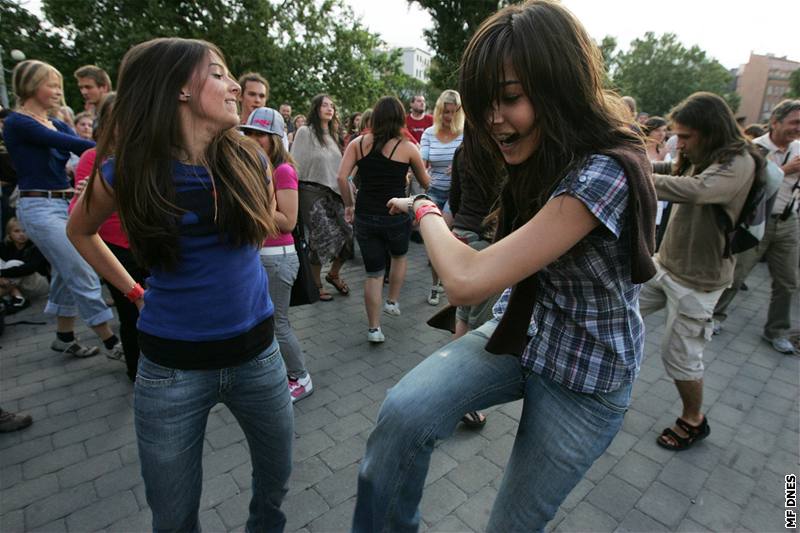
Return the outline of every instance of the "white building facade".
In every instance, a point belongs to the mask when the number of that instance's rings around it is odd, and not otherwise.
[[[401,48],[402,54],[402,58],[403,72],[421,81],[425,82],[429,82],[429,72],[431,60],[431,54],[422,49],[411,47]]]

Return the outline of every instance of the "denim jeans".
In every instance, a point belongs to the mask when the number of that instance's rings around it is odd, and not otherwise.
[[[17,215],[27,235],[36,245],[51,265],[52,271],[50,289],[45,313],[63,317],[75,317],[78,313],[89,326],[96,326],[113,319],[113,313],[106,305],[102,297],[99,277],[80,255],[66,236],[67,207],[69,201],[61,199],[35,198],[25,197],[18,200]]]
[[[625,384],[614,392],[591,394],[577,393],[523,368],[518,357],[486,353],[484,346],[498,322],[492,320],[461,338],[441,348],[412,370],[390,391],[379,413],[376,427],[369,438],[359,474],[357,499],[352,531],[362,533],[417,531],[420,518],[418,507],[435,442],[451,435],[464,413],[524,398],[524,404],[514,445],[486,530],[493,532],[542,531],[562,502],[597,458],[603,453],[619,430],[630,401],[631,383]]]
[[[289,320],[289,312],[292,287],[298,275],[299,261],[296,253],[275,255],[260,255],[261,261],[268,275],[269,288],[270,296],[274,306],[275,335],[280,347],[281,352],[289,378],[296,379],[302,377],[307,373],[305,358],[297,338],[291,327]]]
[[[198,512],[202,488],[202,465],[204,434],[210,408],[222,401],[231,411],[244,431],[250,450],[253,472],[247,531],[283,531],[287,519],[279,507],[287,491],[291,465],[291,449],[293,437],[293,413],[284,366],[276,340],[266,351],[240,366],[213,370],[179,370],[158,365],[141,354],[134,395],[135,424],[142,475],[145,481],[146,497],[152,512],[154,531],[199,531]]]
[[[443,209],[449,198],[449,190],[442,189],[431,186],[428,189],[426,193],[436,204],[440,209]]]

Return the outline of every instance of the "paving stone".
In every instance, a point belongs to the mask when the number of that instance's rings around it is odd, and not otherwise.
[[[691,504],[690,499],[686,496],[662,483],[656,481],[646,490],[637,504],[637,509],[671,529],[675,528],[679,524],[686,514]]]
[[[334,422],[324,426],[323,430],[336,441],[342,441],[359,433],[365,430],[373,427],[373,423],[361,413],[354,413],[338,419]]]
[[[503,472],[498,467],[483,457],[477,456],[468,461],[461,463],[458,467],[451,471],[445,477],[466,494],[471,495],[490,483],[495,478]]]
[[[685,518],[681,523],[676,530],[676,533],[711,533],[713,531],[695,522],[688,518]]]
[[[0,515],[0,530],[11,532],[19,532],[26,531],[25,527],[24,514],[25,513],[21,510],[11,512]]]
[[[355,464],[340,470],[325,478],[315,485],[315,489],[325,500],[328,505],[333,507],[356,495],[357,489],[358,473],[359,465]]]
[[[129,491],[124,491],[94,503],[69,515],[66,520],[69,531],[94,531],[109,525],[140,510],[136,499],[133,493]]]
[[[299,462],[295,459],[289,483],[289,494],[299,492],[307,489],[315,485],[324,479],[332,475],[333,472],[317,456],[313,456],[303,461]]]
[[[583,500],[586,496],[595,486],[593,482],[588,480],[585,476],[572,490],[567,497],[561,504],[560,510],[572,510],[579,502]]]
[[[330,508],[319,494],[312,489],[308,489],[287,497],[284,502],[281,508],[287,516],[286,531],[293,531],[305,526],[329,510]]]
[[[67,528],[66,519],[59,519],[34,529],[28,530],[32,533],[67,533],[68,529]]]
[[[37,501],[26,507],[25,512],[26,527],[29,529],[36,528],[62,518],[95,502],[98,498],[91,482],[72,487],[68,490],[63,490],[46,498]]]
[[[433,523],[439,521],[455,509],[467,499],[467,495],[454,484],[444,477],[428,486],[423,494],[422,500],[420,506],[421,513],[426,522]]]
[[[457,517],[452,515],[451,515],[436,523],[426,530],[432,533],[459,533],[472,532],[473,530]]]
[[[210,453],[203,458],[203,479],[209,479],[230,471],[242,464],[250,460],[250,454],[241,443],[237,443],[220,450]]]
[[[708,438],[687,450],[680,452],[683,459],[691,463],[696,467],[708,471],[713,471],[722,458],[723,453],[721,448],[711,443]]]
[[[74,413],[66,413],[55,418],[63,418],[70,419],[74,418],[74,422],[67,427],[63,428],[53,435],[53,443],[56,448],[84,441],[88,439],[105,433],[110,429],[108,423],[103,419],[99,419],[81,423],[77,423],[77,415]],[[41,423],[37,420],[35,426],[37,426]]]
[[[734,443],[725,449],[720,463],[731,468],[748,477],[755,478],[761,473],[767,460],[767,456],[763,453],[760,453],[738,443]]]
[[[775,447],[776,443],[776,435],[768,433],[746,423],[744,423],[737,427],[736,433],[734,439],[736,443],[742,444],[760,452],[766,454],[771,453]]]
[[[97,493],[100,498],[104,498],[122,490],[126,490],[131,489],[143,483],[141,475],[140,465],[136,463],[119,468],[97,477],[94,481],[94,485]]]
[[[302,436],[295,440],[293,450],[293,461],[302,461],[323,451],[336,444],[326,433],[321,430],[317,430]]]
[[[59,482],[62,489],[68,488],[85,482],[93,480],[105,474],[121,468],[122,464],[117,452],[114,451],[89,458],[62,469],[58,473]]]
[[[299,435],[304,435],[319,429],[338,419],[327,407],[321,407],[311,411],[305,411],[302,416],[295,417],[295,433]]]
[[[355,498],[352,498],[334,507],[315,519],[307,525],[308,531],[316,533],[321,533],[344,532],[349,531],[352,525],[353,514],[353,510],[355,506]]]
[[[54,472],[68,466],[78,462],[86,458],[86,453],[82,444],[76,444],[57,449],[50,453],[30,459],[23,464],[23,476],[27,479],[31,479],[49,473]]]
[[[230,474],[222,474],[222,475],[203,481],[200,509],[207,509],[212,508],[226,500],[240,493],[240,489]]]
[[[651,431],[653,423],[653,418],[632,408],[625,414],[622,429],[624,432],[635,436],[640,437]]]
[[[595,533],[607,532],[611,532],[615,530],[618,524],[611,516],[587,502],[582,502],[570,513],[569,513],[556,529],[557,532],[580,532],[591,531]]]
[[[438,448],[445,453],[457,461],[468,461],[477,454],[484,450],[491,440],[485,438],[482,431],[476,431],[460,425],[452,436],[439,443]],[[487,425],[490,415],[493,419],[497,413],[485,413],[487,417]]]
[[[486,531],[486,527],[488,523],[492,508],[497,495],[497,490],[491,487],[484,487],[456,509],[455,513],[458,518],[474,531]]]
[[[252,495],[251,490],[247,490],[239,493],[239,494],[228,499],[216,507],[216,510],[218,515],[228,531],[239,529],[246,523],[249,515],[249,506]],[[282,506],[282,510],[286,513],[286,500]]]
[[[7,512],[22,508],[31,503],[55,493],[59,490],[57,478],[55,474],[51,474],[27,481],[21,482],[11,487],[0,492],[0,516],[5,515]]]
[[[619,431],[607,449],[606,452],[614,456],[621,457],[628,453],[632,446],[638,441],[638,437],[627,433],[623,431]]]
[[[144,532],[152,529],[152,515],[149,509],[144,509],[125,517],[110,525],[107,529],[108,532]],[[203,521],[203,513],[200,517],[203,530],[208,531],[224,531],[224,527],[219,522],[219,527],[210,528],[210,525]]]
[[[603,454],[592,465],[585,475],[585,478],[594,482],[598,482],[618,463],[618,458],[614,457],[609,454]]]
[[[493,442],[492,446],[487,447],[480,453],[485,457],[501,468],[505,468],[511,453],[515,439],[510,435],[504,435]]]
[[[0,491],[13,486],[22,481],[22,468],[21,464],[15,464],[0,469]]]
[[[50,436],[45,436],[29,440],[4,449],[0,455],[0,467],[3,467],[23,462],[31,458],[39,456],[52,450],[52,441]],[[21,433],[16,433],[11,436],[21,437]]]
[[[742,513],[740,524],[754,532],[761,532],[773,531],[775,532],[789,530],[784,525],[784,508],[776,506],[758,497],[754,497],[749,500]]]
[[[357,435],[337,444],[321,453],[319,456],[329,468],[335,471],[361,460],[364,454],[366,445],[366,441]]]
[[[758,407],[755,407],[749,411],[744,420],[747,423],[757,428],[759,428],[773,434],[778,434],[784,426],[783,418],[776,414]]]
[[[736,527],[742,508],[736,504],[706,489],[696,497],[695,504],[689,510],[688,517],[713,531],[731,531]]]
[[[782,415],[792,409],[796,402],[776,395],[769,392],[764,392],[756,399],[755,406],[756,406],[779,415]]]
[[[720,393],[718,401],[739,411],[746,412],[753,408],[756,400],[756,396],[744,391],[732,388],[728,388]]]
[[[634,506],[642,495],[642,492],[623,480],[612,475],[609,475],[602,479],[587,495],[586,500],[600,510],[605,512],[616,520],[620,522]]]
[[[746,504],[755,485],[755,481],[749,477],[723,465],[717,465],[711,474],[706,485],[708,489],[731,501],[742,505]]]
[[[658,479],[661,482],[674,489],[691,499],[696,497],[709,475],[707,471],[696,467],[692,464],[682,459],[678,456],[676,456],[668,462],[667,462],[659,474]]]
[[[373,400],[361,392],[356,392],[332,402],[326,407],[338,417],[343,417],[352,414],[373,403]]]
[[[645,490],[656,478],[661,469],[661,465],[639,453],[631,452],[621,459],[612,470],[612,473],[640,490]]]
[[[633,509],[624,518],[614,533],[632,533],[655,532],[667,532],[671,531],[662,524],[654,520],[637,509]]]

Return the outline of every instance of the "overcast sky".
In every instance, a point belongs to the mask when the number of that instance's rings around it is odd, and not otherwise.
[[[696,44],[728,68],[736,67],[748,61],[751,50],[757,53],[770,53],[800,61],[800,0],[734,0],[725,2],[714,0],[668,0],[656,2],[648,0],[563,0],[564,4],[583,22],[592,37],[599,41],[606,35],[616,36],[620,46],[626,48],[630,41],[650,30],[658,34],[669,32],[676,33],[686,47]],[[430,17],[415,4],[410,8],[406,0],[345,0],[362,19],[365,25],[382,36],[389,44],[397,46],[414,46],[427,49],[422,30],[432,26]]]

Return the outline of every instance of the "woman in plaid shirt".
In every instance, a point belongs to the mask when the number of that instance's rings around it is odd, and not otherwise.
[[[644,327],[638,308],[639,285],[653,274],[655,196],[642,140],[626,125],[619,101],[602,90],[603,69],[600,53],[579,22],[560,4],[547,0],[534,0],[522,5],[511,5],[486,20],[469,43],[462,59],[459,92],[463,95],[469,135],[475,135],[479,149],[464,154],[473,160],[499,153],[505,161],[509,178],[502,184],[498,224],[499,239],[479,252],[453,238],[434,203],[423,196],[390,200],[391,211],[413,213],[420,226],[431,261],[444,282],[451,304],[471,304],[503,291],[494,311],[493,320],[440,349],[411,371],[387,394],[361,465],[353,532],[414,531],[419,527],[419,503],[435,442],[452,434],[463,413],[521,399],[524,404],[513,449],[487,528],[499,532],[543,530],[567,495],[619,431],[643,353]]]

